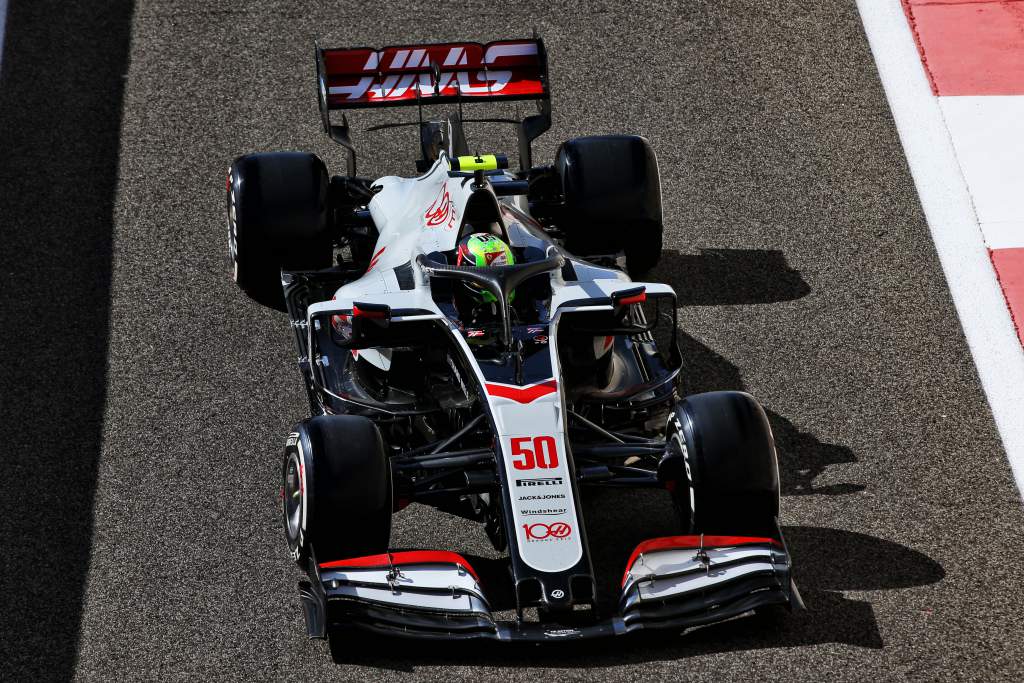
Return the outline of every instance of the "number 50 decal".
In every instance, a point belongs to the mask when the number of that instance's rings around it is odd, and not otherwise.
[[[511,439],[511,448],[513,459],[512,463],[515,469],[522,470],[530,470],[535,468],[546,469],[558,467],[558,457],[555,439],[550,436],[539,436],[537,437],[515,437]],[[532,440],[532,448],[529,447]]]

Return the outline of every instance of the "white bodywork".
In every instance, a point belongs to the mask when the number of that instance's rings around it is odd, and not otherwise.
[[[475,361],[470,363],[481,387],[485,387],[502,453],[519,555],[528,566],[545,573],[571,570],[584,555],[565,437],[565,406],[562,394],[556,340],[559,316],[565,311],[611,309],[608,303],[589,305],[580,299],[607,298],[615,292],[636,287],[624,273],[573,260],[577,280],[567,283],[558,269],[550,273],[552,291],[549,347],[552,371],[550,391],[488,382]],[[448,325],[454,343],[469,360],[474,356],[457,323],[444,315],[431,296],[428,279],[416,262],[417,255],[455,250],[459,239],[466,204],[472,194],[471,179],[449,176],[450,165],[444,153],[430,171],[418,178],[385,177],[374,183],[382,188],[368,205],[380,234],[366,275],[338,289],[333,300],[309,306],[309,329],[313,329],[313,316],[352,309],[355,302],[386,304],[393,309],[418,309],[417,319],[434,318]],[[513,247],[545,249],[551,244],[523,226],[532,219],[509,198],[498,201],[502,219],[494,228],[501,231]],[[358,355],[384,370],[390,369],[390,354],[386,351],[362,348]],[[414,288],[402,290],[394,268],[411,266]],[[673,292],[666,284],[644,283],[649,294]],[[533,452],[534,466],[524,467],[526,450]]]
[[[410,262],[416,277],[416,289],[428,287],[426,281],[415,261],[417,255],[455,250],[459,240],[466,204],[472,194],[471,179],[460,177],[449,177],[450,163],[444,153],[426,174],[413,178],[390,176],[377,179],[373,185],[381,188],[367,206],[379,233],[368,272],[359,279],[343,286],[336,293],[336,301],[353,301],[362,296],[402,293],[393,269]],[[523,227],[522,223],[531,219],[523,212],[524,208],[509,197],[498,201],[501,213],[500,228],[512,247],[543,246],[543,242]],[[631,281],[621,272],[574,262],[579,281],[571,284],[578,291],[565,292],[561,299],[567,300],[589,296],[606,296],[589,286],[588,280],[601,279],[624,283]],[[565,285],[558,273],[552,273],[552,283],[556,292]],[[496,181],[513,178],[509,175],[492,178]]]

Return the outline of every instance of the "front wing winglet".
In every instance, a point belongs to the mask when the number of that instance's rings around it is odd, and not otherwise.
[[[628,628],[688,626],[717,621],[768,605],[802,606],[791,579],[790,558],[783,543],[775,538],[755,537],[690,535],[652,539],[640,544],[632,554],[623,581],[620,609]]]

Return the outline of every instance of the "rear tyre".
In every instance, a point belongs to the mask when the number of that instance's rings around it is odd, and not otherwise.
[[[777,518],[779,510],[779,485],[777,459],[772,433],[765,412],[753,397],[743,392],[723,391],[690,396],[676,406],[668,418],[667,435],[669,457],[682,457],[680,477],[672,488],[674,502],[686,527],[693,533],[774,537],[777,533]]]
[[[329,175],[323,161],[315,155],[296,151],[254,154],[240,157],[229,168],[227,188],[228,242],[233,279],[248,296],[260,304],[283,311],[285,307],[280,270],[315,270],[332,266],[332,244],[328,226]]]
[[[299,424],[288,438],[282,471],[284,500],[283,505],[284,523],[290,556],[304,569],[311,555],[320,563],[387,552],[391,526],[392,498],[390,470],[381,436],[375,424],[367,418],[347,415],[316,416]]]
[[[580,256],[625,252],[627,270],[634,277],[639,277],[655,266],[661,256],[663,225],[660,178],[656,156],[648,141],[640,136],[609,135],[576,138],[565,142],[558,151],[555,167],[561,181],[564,207],[558,223],[566,234],[566,249]]]

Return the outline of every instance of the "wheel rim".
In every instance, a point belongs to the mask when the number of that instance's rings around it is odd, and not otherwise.
[[[302,508],[304,493],[301,472],[301,465],[296,455],[292,454],[289,458],[284,485],[284,495],[285,515],[289,539],[294,540],[298,538],[301,524]]]

